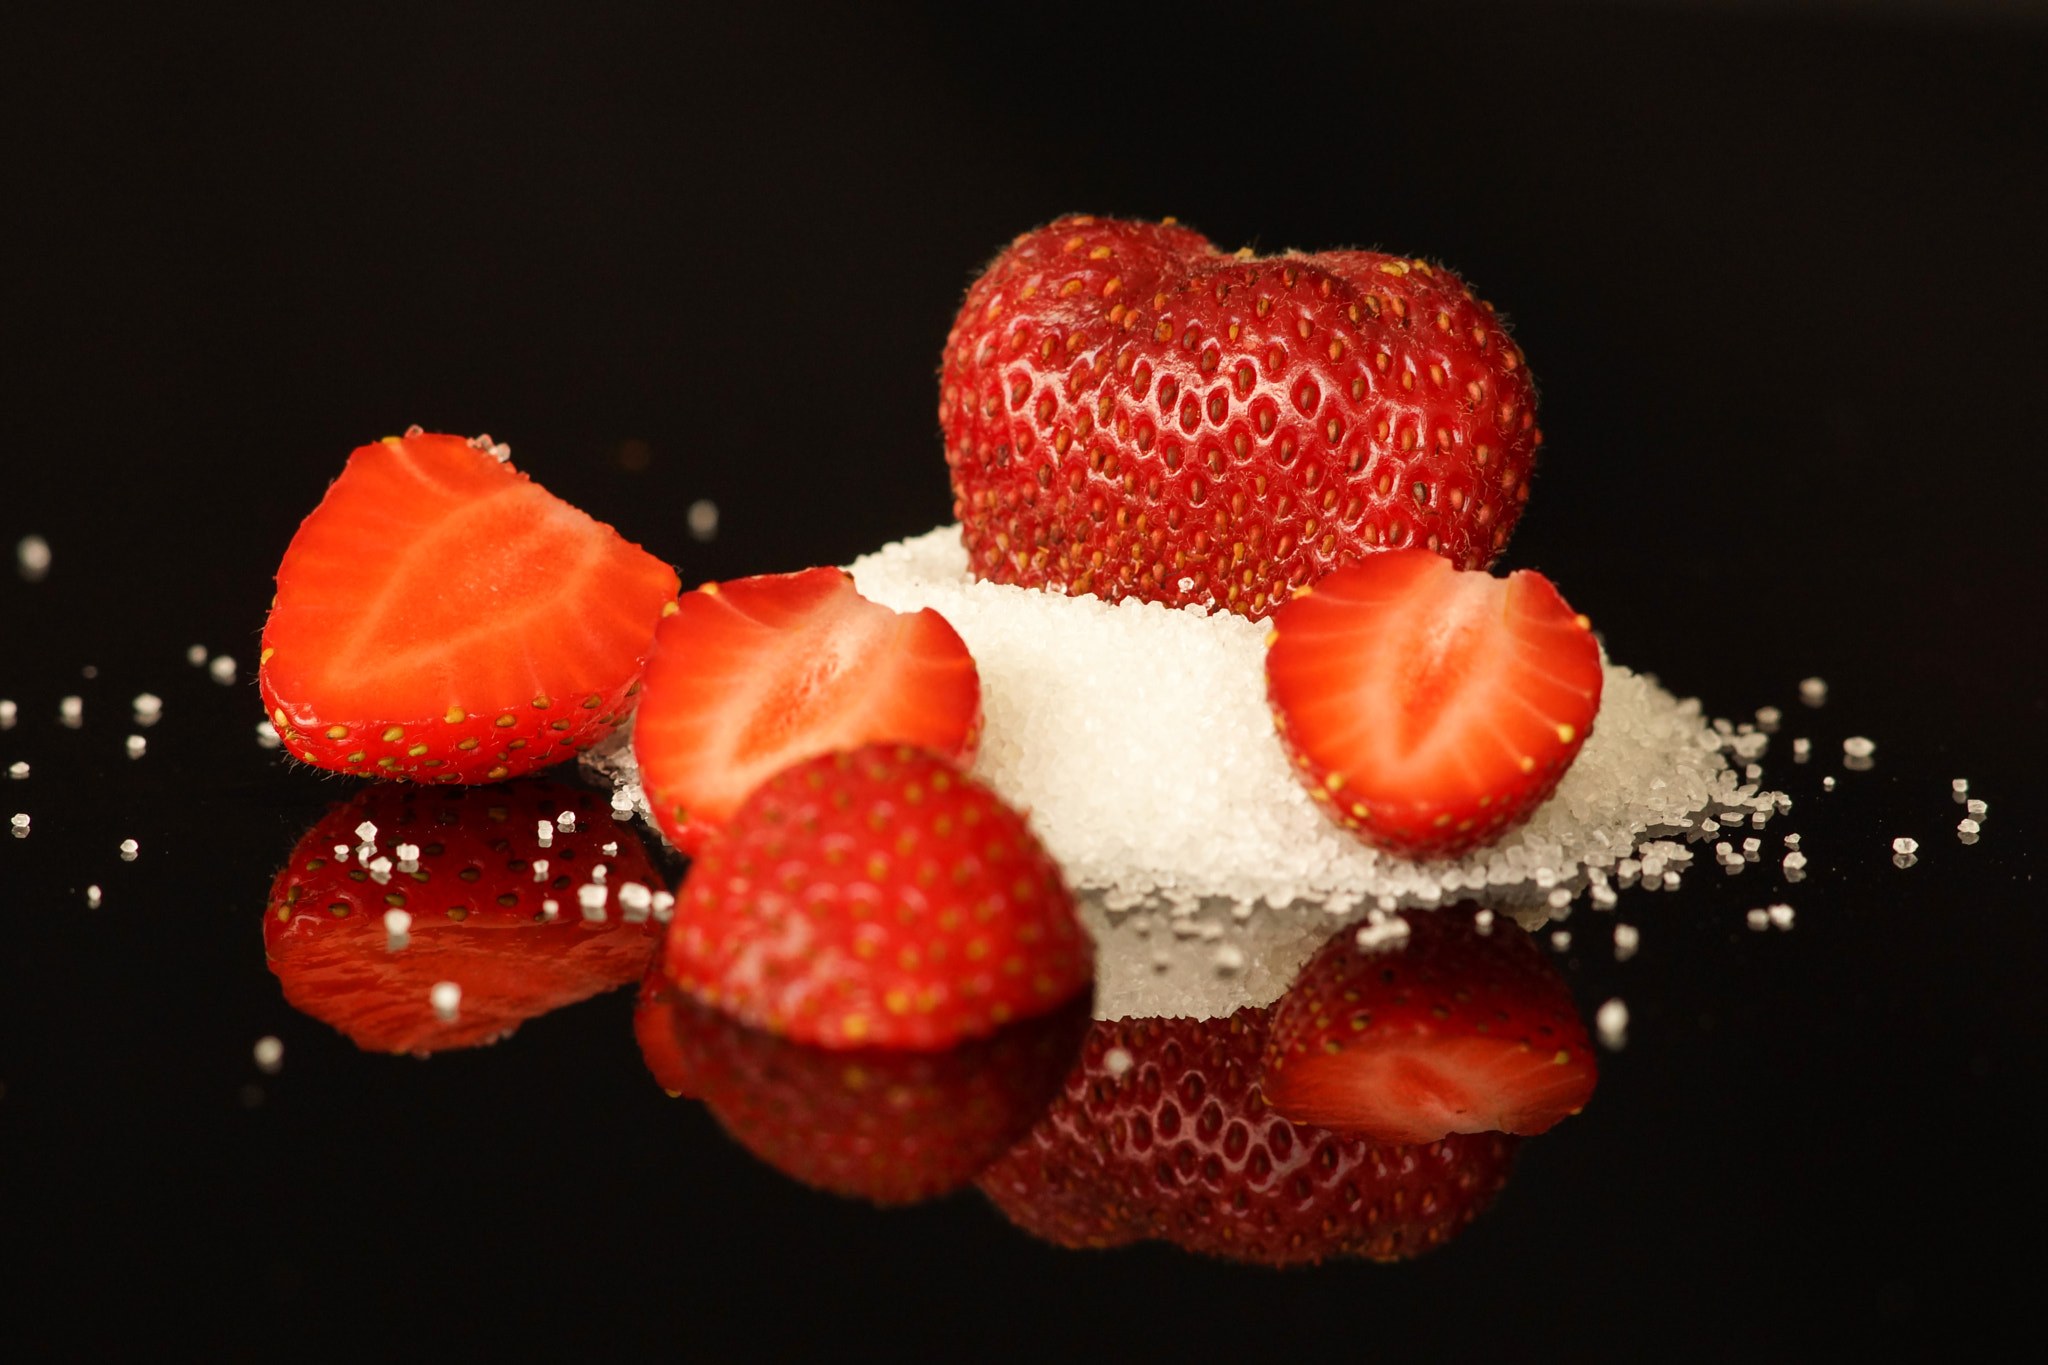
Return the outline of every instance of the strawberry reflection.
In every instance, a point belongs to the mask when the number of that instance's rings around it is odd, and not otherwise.
[[[1456,1135],[1418,1146],[1384,1143],[1292,1123],[1265,1103],[1258,1078],[1268,1036],[1267,1010],[1247,1007],[1224,1019],[1131,1019],[1094,1024],[1080,1060],[1046,1114],[1017,1146],[983,1172],[977,1183],[1011,1223],[1063,1248],[1104,1248],[1157,1239],[1203,1255],[1269,1266],[1311,1264],[1346,1255],[1388,1261],[1412,1257],[1446,1242],[1482,1211],[1506,1183],[1518,1139],[1501,1134]]]
[[[1312,957],[1278,1003],[1212,1019],[1130,1019],[1094,1025],[1060,1094],[1028,1135],[978,1179],[983,1192],[1020,1228],[1063,1247],[1107,1247],[1160,1239],[1197,1253],[1278,1267],[1353,1255],[1383,1261],[1409,1258],[1448,1241],[1484,1210],[1507,1182],[1520,1134],[1540,1132],[1585,1104],[1596,1078],[1592,1054],[1566,984],[1546,955],[1517,927],[1466,904],[1342,931]]]
[[[335,808],[304,836],[272,886],[264,921],[265,953],[289,1004],[339,1029],[365,1050],[419,1055],[495,1042],[529,1019],[640,978],[661,930],[650,912],[662,882],[636,833],[611,817],[608,801],[564,784],[535,780],[488,787],[434,788],[398,783],[369,786]]]
[[[795,1043],[748,1027],[668,986],[659,969],[649,972],[634,1022],[644,1056],[657,1082],[671,1093],[701,1099],[733,1138],[766,1163],[809,1186],[883,1205],[913,1204],[964,1187],[1037,1119],[1067,1073],[1088,1023],[1088,993],[1049,1014],[1012,1024],[992,1036],[937,1053],[878,1049],[830,1050]]]

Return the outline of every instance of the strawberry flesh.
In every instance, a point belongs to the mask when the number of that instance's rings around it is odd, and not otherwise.
[[[1557,969],[1524,931],[1501,919],[1480,932],[1471,905],[1405,913],[1410,932],[1403,947],[1360,949],[1352,933],[1339,933],[1304,966],[1296,982],[1275,1006],[1263,1085],[1270,1103],[1289,1118],[1384,1141],[1427,1142],[1452,1134],[1498,1131],[1533,1136],[1583,1108],[1597,1084],[1597,1064],[1568,987]]]
[[[1549,797],[1586,740],[1598,711],[1603,680],[1599,650],[1585,618],[1575,614],[1543,576],[1523,569],[1502,579],[1461,570],[1425,550],[1388,551],[1327,577],[1274,614],[1266,661],[1268,692],[1279,734],[1300,779],[1327,815],[1374,847],[1407,858],[1451,858],[1491,841]]]
[[[981,1176],[978,1185],[1013,1223],[1043,1239],[1065,1247],[1106,1247],[1162,1239],[1199,1254],[1273,1266],[1310,1264],[1345,1255],[1387,1261],[1413,1257],[1447,1241],[1481,1212],[1506,1183],[1517,1140],[1497,1134],[1452,1137],[1421,1145],[1396,1145],[1343,1136],[1291,1121],[1266,1104],[1258,1074],[1268,1035],[1265,1010],[1245,1009],[1218,1019],[1131,1019],[1094,1025],[1058,1099],[1026,1137]]]
[[[451,435],[414,433],[361,446],[295,535],[277,572],[277,592],[262,638],[260,683],[265,709],[291,754],[322,768],[439,783],[495,782],[572,758],[630,716],[656,623],[680,587],[673,569],[550,493],[479,444]]]
[[[421,1055],[497,1041],[523,1021],[640,978],[659,940],[658,924],[628,921],[617,891],[631,882],[655,890],[663,885],[633,830],[612,819],[607,801],[574,787],[533,780],[500,786],[436,789],[397,783],[369,785],[308,830],[273,883],[264,922],[265,953],[289,1004],[339,1029],[365,1050]],[[608,909],[602,922],[584,918],[576,891],[604,867]],[[431,1005],[431,991],[444,980],[461,988],[457,1018],[444,1021]],[[406,945],[393,950],[383,917],[394,908],[411,916]],[[397,867],[400,844],[420,849],[414,872]],[[358,827],[367,821],[377,827],[366,862]],[[369,864],[389,858],[388,880],[380,883]],[[550,822],[550,844],[539,844],[538,824]],[[574,816],[574,830],[560,828],[562,814]]]
[[[1089,1023],[1086,992],[1053,1011],[939,1053],[885,1049],[827,1050],[757,1031],[668,987],[657,971],[636,1012],[636,1029],[650,1068],[666,1089],[701,1099],[731,1136],[761,1160],[808,1186],[885,1205],[913,1204],[961,1188],[1007,1149],[1038,1118],[1066,1075]]]
[[[937,1051],[1060,1006],[1092,980],[1092,949],[1058,869],[1021,818],[990,791],[935,755],[903,746],[873,745],[800,762],[760,786],[694,862],[678,900],[665,958],[672,980],[694,996],[766,1032],[832,1048],[884,1047]]]
[[[1487,565],[1502,548],[1525,503],[1537,447],[1534,383],[1499,318],[1452,273],[1423,261],[1360,250],[1265,258],[1220,253],[1201,235],[1176,225],[1073,216],[1018,237],[970,288],[943,352],[939,414],[963,538],[976,576],[996,582],[1265,615],[1291,591],[1381,548],[1412,545],[1438,551],[1465,568]]]
[[[900,614],[861,597],[843,570],[818,568],[798,573],[761,576],[706,586],[684,596],[657,630],[634,735],[635,756],[656,822],[678,847],[695,854],[761,782],[798,761],[870,743],[906,743],[967,763],[981,731],[980,688],[974,661],[955,630],[934,610]]]

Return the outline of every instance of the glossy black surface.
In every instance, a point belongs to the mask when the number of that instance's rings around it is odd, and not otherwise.
[[[45,582],[0,576],[0,695],[18,702],[0,813],[33,812],[27,839],[0,838],[0,1235],[10,1270],[0,1336],[71,1355],[193,1341],[239,1357],[436,1346],[464,1353],[644,1349],[727,1357],[843,1346],[944,1358],[1321,1351],[1391,1358],[1728,1356],[1979,1339],[2033,1294],[2043,1058],[2043,569],[2048,33],[2019,7],[1642,5],[1313,9],[1221,18],[818,10],[559,19],[442,9],[253,24],[173,13],[141,26],[24,26],[1,100],[10,144],[8,425],[0,451],[0,544],[37,532],[55,549]],[[1505,566],[1539,566],[1601,627],[1612,655],[1736,720],[1769,703],[1788,717],[1765,771],[1797,804],[1764,833],[1767,861],[1731,879],[1701,867],[1676,895],[1623,894],[1643,951],[1614,964],[1601,917],[1581,906],[1566,970],[1585,1010],[1623,994],[1635,1021],[1587,1113],[1529,1144],[1500,1205],[1447,1248],[1414,1265],[1260,1274],[1152,1248],[1085,1256],[1031,1243],[972,1194],[886,1214],[789,1184],[648,1080],[620,993],[532,1022],[500,1047],[423,1062],[368,1055],[283,1004],[256,929],[270,878],[300,833],[349,788],[258,749],[251,669],[275,561],[353,445],[408,425],[496,434],[543,484],[677,563],[686,582],[840,561],[950,515],[934,415],[937,354],[964,283],[1014,233],[1065,210],[1180,216],[1225,246],[1376,244],[1446,260],[1509,314],[1543,389],[1544,462]],[[1993,806],[1980,844],[1958,845],[1952,777]],[[130,696],[165,698],[143,759],[124,756]],[[243,661],[233,688],[184,663],[194,641]],[[1751,933],[1743,911],[1782,899],[1798,908],[1793,932]],[[1770,856],[1796,829],[1814,866],[1787,889]],[[706,496],[723,512],[717,541],[692,540],[682,509]],[[283,1072],[259,1075],[249,1049],[265,1033],[285,1041]],[[1841,769],[1843,737],[1877,740],[1874,770]],[[1818,713],[1796,700],[1810,673],[1833,689]],[[1921,841],[1917,866],[1892,865],[1895,835]],[[57,724],[67,694],[84,697],[82,729]]]

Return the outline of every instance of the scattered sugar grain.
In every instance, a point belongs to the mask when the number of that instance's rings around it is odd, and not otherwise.
[[[1951,784],[1952,792],[1959,801],[1966,797],[1969,790],[1969,780],[1962,778],[1953,779]]]
[[[186,658],[189,664],[195,667],[201,667],[207,663],[208,655],[208,649],[202,644],[193,644],[186,652]]]
[[[1637,927],[1624,923],[1616,923],[1613,934],[1614,953],[1616,962],[1626,962],[1636,955],[1640,944],[1640,933]]]
[[[1846,756],[1853,758],[1868,758],[1874,755],[1876,744],[1867,737],[1854,736],[1843,740],[1843,749]]]
[[[267,1035],[258,1039],[253,1048],[253,1059],[257,1068],[265,1074],[274,1075],[280,1071],[283,1063],[284,1047],[280,1039],[274,1036]]]
[[[1571,892],[1566,889],[1560,888],[1551,892],[1546,901],[1553,910],[1562,910],[1570,906],[1573,898]]]
[[[609,889],[600,883],[587,883],[578,887],[577,895],[583,919],[592,923],[601,923],[607,921],[606,903]]]
[[[1801,840],[1801,835],[1795,832],[1786,834],[1783,839],[1783,843],[1787,848],[1796,849],[1800,846]]]
[[[257,723],[255,730],[259,747],[272,751],[281,748],[282,740],[273,723],[267,719]]]
[[[1561,953],[1568,951],[1572,941],[1572,936],[1570,930],[1558,929],[1551,933],[1550,940],[1553,951]]]
[[[1596,1030],[1601,1044],[1610,1051],[1618,1051],[1625,1047],[1630,1016],[1625,1002],[1618,997],[1609,999],[1600,1007],[1595,1016]]]
[[[10,824],[13,836],[17,838],[23,838],[27,836],[31,827],[31,816],[26,813],[15,813],[11,818]]]
[[[574,832],[577,823],[574,811],[562,811],[556,818],[556,823],[559,829],[564,832]]]
[[[1766,913],[1773,926],[1781,930],[1790,930],[1794,925],[1795,913],[1790,904],[1778,903],[1767,907]]]
[[[237,680],[238,663],[232,656],[221,655],[214,658],[209,665],[209,673],[216,682],[225,685],[231,685]]]
[[[1122,1047],[1112,1047],[1106,1051],[1102,1059],[1104,1068],[1112,1077],[1120,1077],[1130,1071],[1134,1064],[1134,1059],[1131,1053]]]
[[[132,734],[127,737],[125,744],[127,755],[132,759],[138,759],[146,754],[147,742],[142,735]]]
[[[1966,817],[1957,824],[1958,833],[1969,835],[1977,835],[1981,829],[1979,822],[1973,819]]]
[[[719,510],[715,503],[708,499],[699,499],[690,504],[686,512],[686,524],[691,537],[700,542],[709,542],[715,539],[719,529]]]
[[[1966,810],[1969,816],[1981,821],[1988,816],[1988,802],[1980,799],[1970,799],[1966,805]]]
[[[537,884],[544,883],[547,879],[550,866],[550,859],[537,858],[532,861],[533,881]]]
[[[1490,935],[1495,918],[1492,910],[1482,909],[1475,913],[1474,920],[1475,931],[1483,935]]]
[[[558,918],[559,912],[559,902],[553,899],[543,899],[541,917],[543,922],[551,922]]]
[[[8,772],[9,777],[14,780],[24,780],[29,777],[31,769],[29,764],[25,761],[17,761],[10,765]]]
[[[618,889],[618,900],[621,907],[623,920],[629,923],[642,923],[648,919],[652,904],[652,891],[644,885],[636,882],[625,882]]]
[[[1797,849],[1787,853],[1782,861],[1782,868],[1788,874],[1795,874],[1802,873],[1806,867],[1808,862],[1806,855]]]
[[[1805,763],[1809,761],[1811,753],[1811,740],[1804,738],[1796,738],[1793,742],[1793,762],[1798,763]]]
[[[672,917],[675,898],[672,893],[665,890],[658,890],[653,893],[650,904],[650,912],[654,920],[659,923],[668,923]]]
[[[1758,709],[1755,713],[1756,722],[1759,728],[1766,732],[1774,732],[1782,722],[1782,712],[1776,706],[1765,706]]]
[[[1892,842],[1891,846],[1894,853],[1904,855],[1917,853],[1919,846],[1917,840],[1909,837],[1897,837]]]
[[[431,1007],[438,1018],[444,1022],[454,1023],[459,1016],[462,993],[460,986],[452,981],[442,981],[432,986],[429,997]]]
[[[1218,974],[1233,975],[1241,971],[1245,964],[1245,956],[1242,949],[1233,944],[1224,944],[1216,949],[1212,960]]]
[[[134,862],[139,854],[139,844],[137,840],[131,838],[122,840],[119,846],[119,855],[123,861]]]
[[[1762,908],[1755,908],[1748,911],[1746,915],[1746,923],[1751,930],[1760,932],[1767,930],[1770,926],[1770,918],[1768,912]]]
[[[95,909],[100,908],[103,903],[103,893],[101,887],[95,884],[87,887],[84,894],[85,903],[88,908]]]
[[[7,699],[0,699],[0,730],[12,729],[18,721],[18,706],[14,701]]]
[[[555,827],[553,822],[544,819],[537,822],[536,834],[538,845],[542,848],[548,848],[552,846]]]
[[[1831,775],[1823,778],[1822,786],[1825,791],[1833,791],[1836,786],[1836,779]]]
[[[21,538],[16,547],[17,568],[22,579],[31,583],[40,582],[47,576],[52,560],[52,552],[49,544],[45,538],[35,533]]]
[[[59,709],[59,722],[68,728],[77,729],[82,725],[83,698],[74,695],[61,698]]]
[[[1799,685],[1800,700],[1808,707],[1817,708],[1825,704],[1828,694],[1828,685],[1824,679],[1816,676],[1803,679]]]

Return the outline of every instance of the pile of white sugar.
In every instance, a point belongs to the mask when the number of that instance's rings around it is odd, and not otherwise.
[[[1660,836],[1762,823],[1790,802],[1738,777],[1727,755],[1747,764],[1762,755],[1768,736],[1704,719],[1697,700],[1678,701],[1649,678],[1607,663],[1601,708],[1591,735],[1550,801],[1497,843],[1454,861],[1415,863],[1377,853],[1327,821],[1292,774],[1274,733],[1263,682],[1266,625],[1225,613],[1128,601],[1116,604],[973,580],[957,527],[943,527],[860,558],[850,569],[863,596],[902,612],[932,607],[955,627],[974,657],[982,686],[984,729],[973,773],[1028,816],[1083,901],[1083,916],[1098,943],[1097,1017],[1215,1015],[1278,998],[1307,956],[1351,918],[1471,899],[1511,913],[1527,927],[1568,915],[1574,898],[1589,889],[1602,909],[1615,903],[1611,882],[1669,885],[1691,854]],[[588,758],[619,785],[621,815],[643,806],[629,750],[617,743]]]
[[[860,593],[899,612],[933,607],[957,629],[979,668],[986,724],[973,774],[1030,815],[1032,826],[1086,900],[1090,927],[1102,941],[1097,1014],[1208,1014],[1274,999],[1343,915],[1475,898],[1539,921],[1569,909],[1549,904],[1554,889],[1578,892],[1660,834],[1691,829],[1713,814],[1744,823],[1784,808],[1784,799],[1739,779],[1724,751],[1757,757],[1767,737],[1725,733],[1706,722],[1696,701],[1680,701],[1629,669],[1607,664],[1601,709],[1591,735],[1550,801],[1498,843],[1454,861],[1415,863],[1377,853],[1328,822],[1293,775],[1274,735],[1263,682],[1266,625],[1224,613],[1127,601],[1116,604],[973,580],[956,526],[887,546],[850,566]]]

